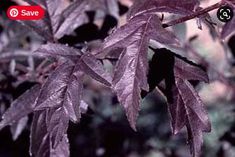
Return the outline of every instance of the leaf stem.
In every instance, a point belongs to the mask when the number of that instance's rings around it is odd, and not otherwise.
[[[163,24],[163,26],[164,28],[172,26],[178,24],[185,22],[194,18],[199,17],[199,16],[207,13],[211,11],[221,7],[225,5],[226,3],[224,1],[220,1],[222,2],[219,2],[208,7],[198,11],[186,16],[182,17],[178,19],[173,20]]]

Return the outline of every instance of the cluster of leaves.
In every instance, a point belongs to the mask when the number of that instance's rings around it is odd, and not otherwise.
[[[149,64],[148,59],[149,45],[151,41],[158,42],[166,47],[171,46],[181,47],[180,42],[174,34],[163,27],[162,21],[156,13],[166,12],[186,16],[195,12],[199,9],[199,0],[135,0],[128,13],[126,24],[118,28],[105,38],[103,42],[95,48],[84,47],[80,49],[59,43],[60,39],[66,35],[70,35],[75,29],[88,21],[87,11],[98,10],[105,14],[110,14],[115,17],[119,17],[118,0],[76,0],[72,2],[66,7],[67,0],[58,0],[54,1],[46,0],[24,0],[31,5],[41,5],[46,11],[45,18],[38,21],[20,21],[25,25],[32,29],[44,38],[47,43],[41,46],[34,53],[47,58],[54,58],[57,66],[43,83],[35,85],[12,103],[10,108],[5,112],[0,123],[0,130],[8,125],[13,125],[33,112],[33,119],[31,127],[30,152],[32,156],[52,157],[56,156],[69,157],[69,144],[66,132],[70,121],[77,123],[81,120],[81,114],[85,113],[89,104],[85,101],[84,82],[88,76],[97,81],[111,90],[116,94],[119,101],[123,107],[131,127],[136,131],[136,122],[139,112],[141,99],[147,94],[157,88],[166,96],[171,119],[172,133],[177,134],[185,125],[188,132],[188,139],[193,157],[199,157],[203,139],[203,132],[209,132],[211,128],[207,113],[204,107],[203,103],[194,87],[195,83],[200,81],[209,82],[207,74],[203,68],[181,56],[167,49],[152,49],[155,52]],[[222,38],[224,38],[233,32],[235,27],[234,19],[225,25],[222,32]],[[114,60],[115,71],[111,74],[103,67],[102,61],[107,59]],[[227,3],[234,7],[234,2],[227,0],[220,3]],[[160,67],[164,67],[164,69],[157,69]],[[207,18],[207,16],[200,18]]]

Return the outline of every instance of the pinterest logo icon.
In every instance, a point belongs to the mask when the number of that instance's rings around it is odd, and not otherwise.
[[[12,20],[39,20],[43,18],[45,13],[44,9],[40,6],[12,6],[8,8],[7,13],[8,18]]]
[[[19,13],[18,9],[14,8],[12,8],[12,10],[11,8],[9,12],[11,17],[16,17],[20,14]]]

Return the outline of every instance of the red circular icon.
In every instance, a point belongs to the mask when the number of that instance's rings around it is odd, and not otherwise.
[[[43,18],[45,13],[44,9],[40,6],[10,6],[12,7],[8,8],[7,13],[8,17],[12,20],[39,20]]]

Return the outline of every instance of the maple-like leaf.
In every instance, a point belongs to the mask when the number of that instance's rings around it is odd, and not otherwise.
[[[119,49],[121,54],[118,62],[115,69],[113,83],[113,88],[117,95],[119,100],[123,106],[126,112],[131,127],[135,130],[135,126],[138,113],[140,106],[140,93],[141,89],[148,91],[147,78],[147,71],[148,67],[147,60],[147,54],[148,46],[150,39],[166,44],[174,44],[178,42],[175,36],[163,28],[162,29],[161,23],[158,17],[152,13],[148,15],[142,15],[132,19],[125,25],[117,29],[116,31],[106,38],[103,44],[102,50],[95,55],[101,58],[106,56],[114,50]]]
[[[203,140],[202,135],[203,132],[209,132],[211,128],[207,113],[205,109],[204,105],[196,91],[189,81],[194,80],[209,82],[208,77],[205,71],[201,67],[190,61],[166,49],[153,49],[155,53],[150,63],[150,67],[148,77],[148,81],[150,85],[150,89],[154,89],[157,85],[166,96],[168,101],[168,106],[170,114],[171,119],[172,133],[177,134],[185,125],[188,130],[188,136],[190,147],[194,157],[199,157]],[[163,80],[165,80],[165,85],[163,86],[159,83]],[[161,67],[166,67],[163,69],[159,68]]]
[[[82,113],[86,112],[88,105],[82,100],[83,90],[83,79],[85,74],[101,83],[113,89],[125,111],[129,122],[132,128],[136,131],[136,121],[140,109],[141,91],[150,92],[157,86],[163,91],[168,101],[171,120],[172,131],[176,134],[185,126],[187,127],[189,143],[194,157],[199,157],[202,143],[202,132],[210,132],[210,125],[207,113],[201,100],[191,83],[192,80],[208,82],[208,77],[205,71],[201,67],[190,61],[165,49],[161,49],[155,53],[148,67],[148,49],[150,40],[154,40],[164,45],[179,44],[177,39],[174,34],[163,28],[161,22],[155,12],[168,12],[176,14],[190,14],[194,12],[199,4],[199,0],[136,0],[130,10],[128,16],[127,23],[119,28],[107,37],[99,49],[94,50],[94,52],[83,51],[64,45],[58,43],[58,39],[73,32],[75,28],[83,24],[88,20],[86,13],[88,11],[101,11],[105,14],[109,14],[117,18],[119,15],[118,4],[118,0],[75,0],[71,2],[67,0],[25,0],[31,5],[41,5],[46,11],[44,19],[36,21],[23,21],[23,23],[45,38],[49,43],[41,46],[36,52],[41,54],[46,57],[52,57],[57,59],[58,66],[49,76],[42,86],[35,86],[12,103],[11,107],[6,111],[0,124],[0,129],[8,125],[13,124],[12,131],[16,137],[19,131],[22,131],[22,127],[18,127],[18,122],[30,113],[34,112],[30,138],[31,146],[30,150],[31,156],[40,157],[69,157],[69,147],[67,135],[69,120],[75,122],[79,122]],[[115,69],[113,78],[105,70],[100,60],[107,58],[118,59]],[[234,31],[233,26],[234,20],[224,26],[222,37]],[[165,84],[161,81],[165,79]]]
[[[122,52],[122,48],[126,48],[127,46],[132,44],[133,41],[140,38],[145,37],[143,41],[147,40],[147,44],[150,39],[154,40],[163,44],[169,45],[174,44],[178,45],[179,44],[178,40],[175,35],[171,32],[170,32],[163,28],[161,22],[156,14],[148,14],[146,15],[141,15],[134,18],[128,21],[128,23],[115,30],[115,31],[106,38],[102,46],[102,50],[96,50],[96,57],[101,58],[105,58],[107,54],[108,55],[115,50],[121,52]],[[115,52],[115,56],[117,56],[117,52]]]
[[[128,14],[128,18],[131,18],[137,15],[153,12],[166,12],[178,14],[189,14],[193,12],[195,8],[199,5],[199,1],[197,0],[180,0],[182,1],[174,0],[135,0],[133,5],[132,5]]]

